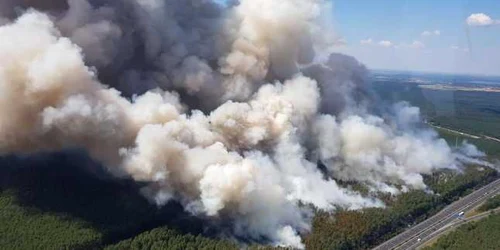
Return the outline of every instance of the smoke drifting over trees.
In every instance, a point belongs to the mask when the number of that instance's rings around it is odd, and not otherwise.
[[[480,155],[471,144],[460,150],[452,149],[432,131],[421,126],[418,109],[401,102],[388,109],[379,107],[367,81],[367,69],[352,57],[329,52],[335,43],[335,34],[322,26],[324,11],[331,6],[324,0],[243,0],[225,7],[207,0],[122,0],[14,1],[0,2],[0,95],[0,154],[28,154],[33,152],[80,148],[86,151],[118,178],[131,178],[148,184],[142,191],[147,198],[161,206],[172,200],[180,202],[188,212],[213,220],[231,220],[233,235],[258,240],[264,238],[277,245],[303,247],[300,236],[309,230],[312,213],[311,207],[332,211],[338,206],[352,209],[384,205],[379,201],[339,186],[334,179],[363,182],[375,190],[397,193],[413,188],[426,189],[422,175],[441,169],[456,169],[465,161],[477,161],[471,157]],[[324,164],[326,171],[320,171],[318,163]]]

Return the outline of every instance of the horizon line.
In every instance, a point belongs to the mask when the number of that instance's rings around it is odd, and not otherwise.
[[[388,71],[399,72],[414,73],[435,74],[452,75],[461,76],[465,76],[494,77],[500,77],[500,74],[496,75],[494,74],[478,73],[466,72],[462,73],[454,72],[436,71],[422,70],[413,70],[407,69],[409,70],[397,69],[392,69],[376,68],[372,68],[368,67],[366,68],[370,71]]]

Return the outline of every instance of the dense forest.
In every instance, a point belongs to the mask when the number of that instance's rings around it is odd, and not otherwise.
[[[497,172],[489,169],[470,167],[462,174],[450,172],[437,173],[426,177],[426,182],[437,195],[432,195],[423,191],[413,191],[394,197],[386,195],[384,200],[388,206],[386,209],[366,209],[359,211],[342,211],[332,214],[318,212],[314,220],[312,233],[306,237],[306,249],[367,249],[375,246],[402,231],[408,226],[423,220],[435,213],[448,204],[469,192],[475,187],[485,184],[497,176]],[[381,194],[382,199],[385,196]]]
[[[500,232],[500,214],[495,214],[477,222],[472,222],[461,226],[454,231],[440,238],[436,243],[429,247],[426,247],[425,250],[472,250],[470,249],[479,250],[495,250],[500,248],[500,237],[498,237],[498,232]]]
[[[212,228],[209,222],[190,216],[179,204],[170,203],[160,208],[148,202],[139,192],[142,184],[126,180],[117,180],[112,178],[85,155],[77,151],[71,151],[27,157],[11,156],[0,158],[0,249],[237,249],[242,246],[220,238],[217,228]],[[388,239],[408,227],[425,219],[460,197],[498,177],[497,172],[491,169],[475,166],[467,166],[462,173],[445,171],[425,176],[425,181],[430,190],[411,191],[398,196],[381,193],[375,194],[386,203],[387,208],[372,208],[355,211],[339,210],[333,213],[316,210],[311,233],[302,236],[307,249],[368,249]],[[405,99],[422,108],[423,113],[437,121],[440,116],[452,113],[463,117],[464,124],[443,124],[457,126],[453,128],[466,130],[471,116],[478,118],[472,109],[483,109],[483,116],[492,110],[487,107],[471,106],[461,101],[461,96],[445,97],[423,92],[418,86],[388,83],[375,86],[383,99],[393,101]],[[486,230],[499,230],[500,218],[497,214],[487,220],[465,226],[456,232],[440,240],[433,249],[461,249],[453,247],[464,245],[460,240],[469,235],[477,235]],[[465,140],[475,144],[492,158],[500,157],[500,143],[481,139],[472,139],[444,130],[438,130],[439,134],[451,144],[460,143]],[[485,203],[481,209],[486,210],[500,206],[500,195]],[[339,183],[364,193],[369,192],[360,183]],[[273,249],[258,244],[267,242],[247,242],[250,249]],[[485,128],[491,128],[492,117],[479,117]],[[476,239],[489,241],[490,232]],[[470,107],[457,113],[457,107]],[[456,102],[446,104],[448,99]],[[449,95],[449,93],[438,93],[438,95]],[[481,243],[475,242],[470,247]],[[444,103],[433,103],[437,100]]]
[[[182,234],[166,227],[161,227],[141,234],[131,239],[122,241],[114,245],[109,246],[104,249],[109,250],[137,250],[142,249],[161,250],[165,249],[178,250],[207,250],[230,249],[236,250],[239,248],[235,244],[224,240],[214,240],[199,236],[194,236],[190,234]]]
[[[113,249],[166,249],[200,249],[228,249],[238,247],[233,243],[219,239],[207,223],[184,212],[178,204],[172,203],[160,208],[151,204],[139,194],[140,184],[127,181],[116,181],[97,169],[89,169],[89,159],[74,152],[55,153],[52,157],[7,157],[0,159],[0,241],[0,249],[102,249],[106,247]],[[317,211],[313,224],[313,231],[308,235],[303,235],[307,249],[365,249],[375,245],[401,231],[410,224],[424,219],[471,189],[483,184],[496,177],[496,171],[471,166],[467,168],[463,174],[451,172],[441,172],[425,178],[430,188],[441,195],[435,195],[422,191],[412,191],[395,197],[385,194],[378,194],[387,204],[387,209],[368,209],[357,211],[338,211],[334,214]],[[256,244],[253,248],[260,248]]]
[[[153,228],[166,225],[199,235],[202,231],[202,222],[184,213],[181,206],[171,203],[161,208],[154,206],[139,194],[138,184],[126,181],[117,181],[88,168],[89,159],[72,152],[65,152],[42,157],[7,157],[0,160],[0,236],[0,249],[79,249],[100,248],[105,245],[114,243]]]

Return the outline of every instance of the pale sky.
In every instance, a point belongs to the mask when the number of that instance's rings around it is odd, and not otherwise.
[[[346,45],[338,48],[339,52],[353,55],[372,69],[390,69],[401,70],[500,75],[500,0],[383,0],[335,0],[333,14],[334,22],[331,27],[346,41]]]

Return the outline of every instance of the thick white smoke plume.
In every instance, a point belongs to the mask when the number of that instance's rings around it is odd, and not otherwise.
[[[205,0],[123,0],[11,1],[0,4],[0,102],[0,153],[4,154],[62,150],[71,147],[86,149],[91,157],[103,163],[114,175],[149,183],[143,190],[144,195],[161,206],[174,199],[184,205],[186,211],[215,220],[225,218],[232,220],[235,235],[252,239],[266,238],[276,245],[303,247],[300,235],[310,230],[311,206],[331,211],[337,206],[354,209],[372,206],[384,206],[381,202],[338,185],[334,179],[363,182],[376,190],[398,193],[409,188],[425,189],[422,175],[444,168],[457,168],[461,161],[480,154],[468,144],[461,152],[455,152],[432,131],[420,127],[419,109],[398,103],[391,110],[375,115],[368,107],[376,106],[366,79],[366,69],[353,58],[338,54],[324,55],[321,49],[334,44],[332,32],[321,27],[321,14],[328,5],[324,0],[243,0],[226,8]],[[318,63],[316,53],[328,59]],[[318,162],[326,167],[326,173],[319,170]]]

